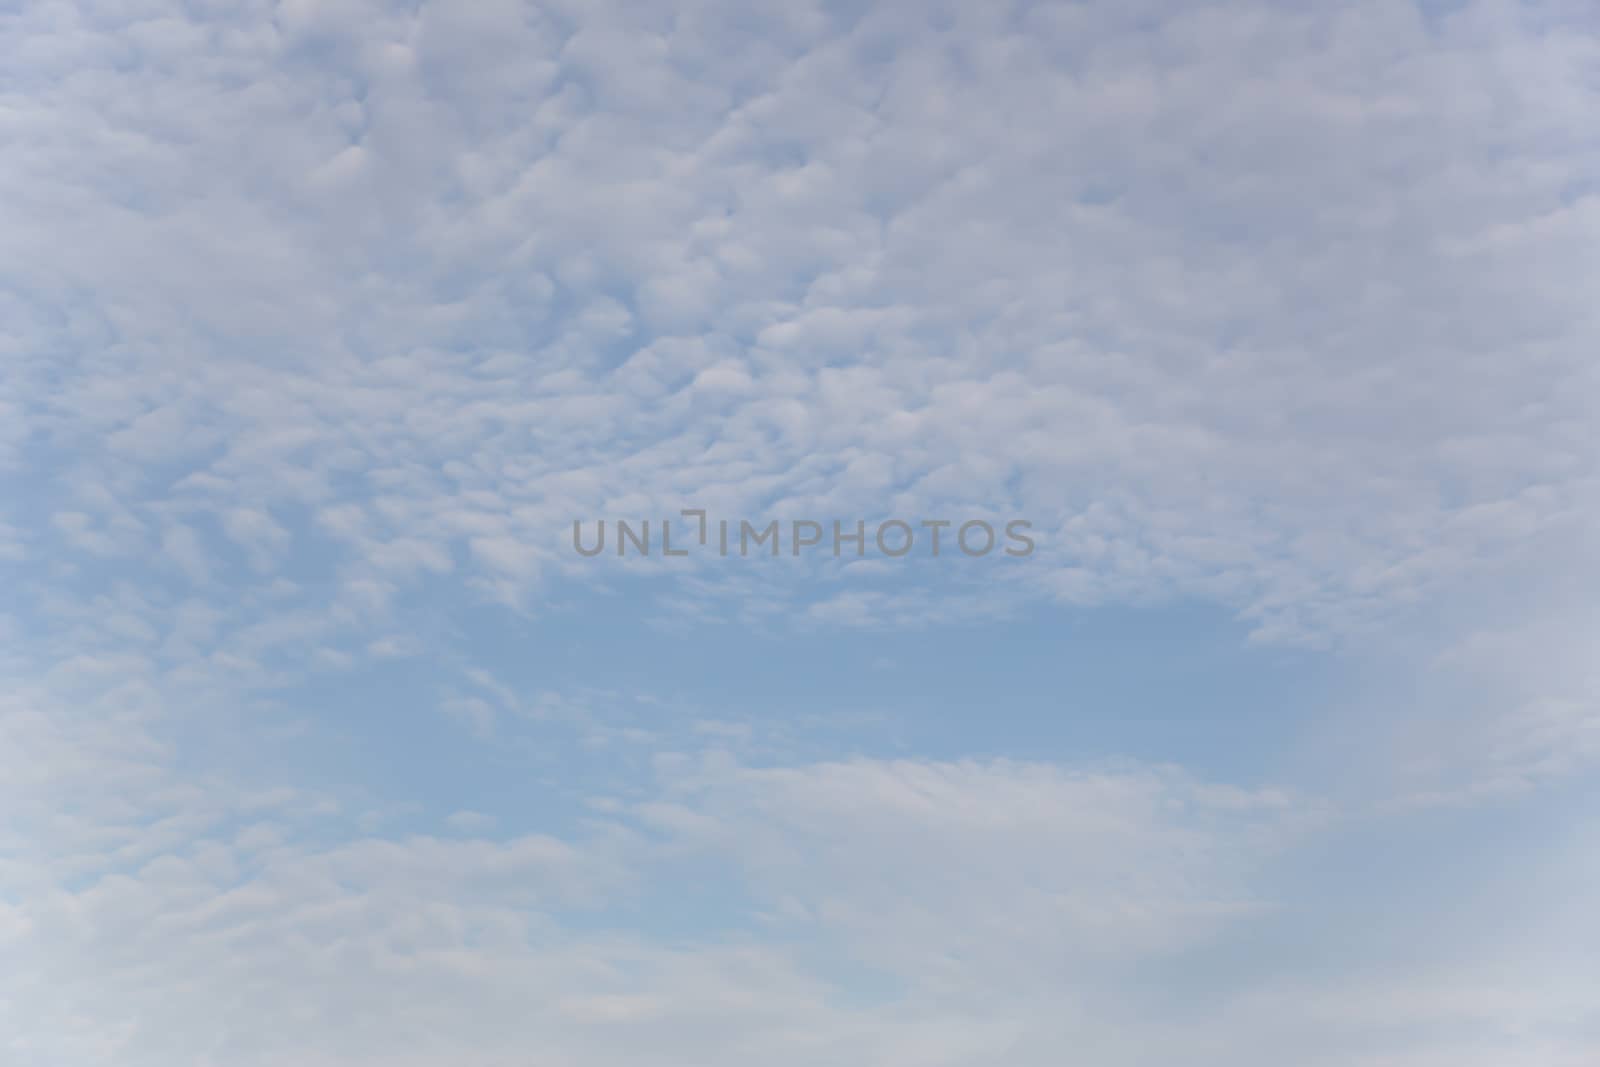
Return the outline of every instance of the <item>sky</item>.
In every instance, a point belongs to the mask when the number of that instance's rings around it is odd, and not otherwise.
[[[868,1067],[1579,1067],[1600,1062],[1600,645],[1596,407],[1600,342],[1600,20],[1588,0],[949,2],[0,1],[0,1061],[33,1067],[725,1067],[841,1064]],[[1030,522],[1030,554],[833,553],[580,555],[572,524],[683,521],[685,508],[735,522]]]

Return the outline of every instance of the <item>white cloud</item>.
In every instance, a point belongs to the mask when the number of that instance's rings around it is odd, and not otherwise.
[[[56,444],[101,467],[130,517],[157,507],[171,486],[135,473],[156,460],[231,489],[220,510],[326,508],[333,493],[389,509],[395,536],[471,550],[492,590],[543,581],[564,523],[624,497],[666,514],[696,496],[751,513],[774,503],[849,514],[889,501],[896,510],[1027,509],[1047,534],[1027,588],[1077,602],[1200,595],[1238,608],[1270,638],[1312,639],[1361,627],[1463,575],[1560,511],[1593,506],[1593,451],[1582,446],[1593,322],[1581,300],[1595,215],[1579,122],[1592,36],[1526,31],[1514,6],[1485,2],[1438,21],[1368,3],[1302,13],[1240,4],[1144,21],[1103,8],[1030,10],[1015,26],[986,11],[876,12],[849,27],[802,7],[778,56],[760,30],[696,16],[673,26],[611,11],[455,13],[352,4],[266,20],[262,11],[196,13],[207,33],[172,17],[121,47],[161,50],[165,62],[60,81],[59,55],[110,56],[111,36],[84,13],[30,32],[58,43],[21,66],[50,91],[16,98],[12,117],[30,148],[6,180],[9,200],[31,206],[0,233],[10,261],[30,263],[36,304],[66,309],[71,291],[116,294],[74,314],[111,319],[116,345],[94,344],[22,377],[22,416]],[[313,175],[351,154],[352,198],[329,202]],[[33,345],[59,351],[63,328],[34,325]],[[177,61],[188,49],[220,49],[207,65]],[[493,531],[459,526],[464,511],[494,521]]]
[[[14,879],[0,925],[13,966],[0,981],[3,1048],[40,1063],[436,1064],[525,1062],[531,1047],[546,1062],[810,1063],[825,1059],[891,1064],[1055,1063],[1064,1045],[1092,1052],[1101,1064],[1143,1064],[1187,1053],[1194,1062],[1431,1064],[1479,1053],[1485,1041],[1550,1064],[1581,1062],[1594,1001],[1580,971],[1545,970],[1533,988],[1506,980],[1527,966],[1526,951],[1499,974],[1435,971],[1415,962],[1376,987],[1371,977],[1308,977],[1291,985],[1247,971],[1183,978],[1186,961],[1249,944],[1286,910],[1316,906],[1250,889],[1281,855],[1314,839],[1327,813],[1283,792],[1211,786],[1169,769],[1128,766],[1079,771],[1033,762],[900,760],[751,766],[714,751],[661,759],[653,796],[624,805],[602,804],[577,834],[470,837],[488,826],[484,815],[459,811],[447,821],[455,837],[370,835],[333,809],[280,789],[252,796],[220,781],[186,783],[161,750],[128,745],[132,737],[61,739],[51,781],[28,790],[44,806],[83,785],[100,797],[73,825],[33,839],[37,869],[71,881]],[[671,936],[653,936],[631,925],[638,905],[665,902],[701,917]],[[0,721],[7,728],[60,730],[13,708]],[[1140,989],[1151,980],[1206,1009],[1189,1010]]]
[[[1465,968],[1385,956],[1275,991],[1273,975],[1179,981],[1187,953],[1246,951],[1276,907],[1318,923],[1316,901],[1280,899],[1266,868],[1325,811],[1299,794],[1224,787],[1174,769],[771,754],[737,724],[702,731],[746,746],[720,762],[662,725],[596,710],[603,696],[516,692],[468,662],[439,707],[491,742],[515,718],[550,728],[546,766],[592,749],[695,752],[618,797],[589,796],[592,823],[495,838],[466,810],[440,836],[383,832],[390,799],[275,780],[266,738],[328,741],[283,694],[311,673],[437,655],[417,619],[452,625],[486,599],[534,613],[573,587],[598,598],[642,571],[582,564],[564,549],[572,518],[670,515],[694,505],[727,515],[1026,514],[1042,545],[1027,566],[978,574],[791,563],[731,573],[683,563],[657,621],[892,628],[1005,617],[1031,606],[1207,601],[1239,614],[1260,642],[1328,645],[1380,682],[1327,730],[1358,753],[1341,810],[1385,811],[1551,790],[1596,760],[1592,607],[1595,520],[1596,38],[1588,9],[1559,3],[1162,4],[783,6],[335,2],[22,6],[1,14],[0,177],[0,552],[6,692],[0,713],[0,945],[0,1048],[29,1064],[639,1063],[1058,1063],[1064,1046],[1098,1062],[1576,1063],[1596,1047],[1592,980],[1492,942]],[[630,908],[676,901],[705,928],[669,938]],[[1164,1002],[1152,987],[1217,1006],[1205,1019]],[[1589,874],[1576,859],[1548,876],[1565,890]],[[1552,894],[1533,886],[1517,913],[1549,911]]]

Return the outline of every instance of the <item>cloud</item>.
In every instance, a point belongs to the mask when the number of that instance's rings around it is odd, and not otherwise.
[[[915,1059],[929,1027],[948,1030],[950,1063],[993,1054],[1040,1020],[1005,1009],[1005,990],[1088,981],[1106,962],[1168,956],[1249,916],[1240,878],[1295,835],[1294,803],[1276,794],[1218,791],[1169,771],[1134,768],[1080,774],[1041,764],[903,761],[747,766],[716,750],[660,760],[654,794],[597,816],[571,837],[535,834],[482,837],[486,816],[462,811],[448,819],[453,838],[363,833],[358,810],[313,803],[296,793],[183,774],[176,756],[132,723],[119,735],[74,732],[26,707],[9,707],[0,724],[52,773],[20,784],[18,815],[54,826],[28,838],[32,879],[9,874],[4,927],[9,957],[23,962],[0,983],[9,1051],[45,1062],[369,1063],[512,1062],[533,1039],[551,1061],[623,1062],[658,1044],[685,1061],[738,1062],[758,1048],[797,1061],[865,1045],[878,1063]],[[638,908],[672,902],[705,912],[694,934],[662,941],[632,927]],[[883,988],[883,1006],[849,1006],[865,983]],[[964,998],[960,1016],[933,1021]]]
[[[1141,1064],[1188,1049],[1197,1063],[1276,1063],[1292,1051],[1307,1062],[1432,1064],[1498,1046],[1552,1064],[1580,1062],[1593,1002],[1579,971],[1544,970],[1532,986],[1506,980],[1527,966],[1526,952],[1495,973],[1433,970],[1415,958],[1381,981],[1361,974],[1281,980],[1273,971],[1196,965],[1270,936],[1285,909],[1306,922],[1305,902],[1262,893],[1265,873],[1321,835],[1331,813],[1286,791],[1218,786],[1160,767],[1069,768],[1040,762],[877,760],[754,766],[714,748],[659,758],[650,794],[621,806],[601,804],[573,835],[490,835],[482,813],[451,815],[451,837],[363,832],[364,818],[283,790],[243,791],[233,782],[188,780],[162,749],[128,743],[133,736],[62,739],[50,782],[29,788],[42,807],[91,782],[96,795],[71,832],[34,837],[36,869],[70,881],[9,879],[0,929],[14,966],[0,983],[9,1053],[44,1063],[436,1064],[525,1062],[531,1047],[547,1062],[626,1063],[652,1054],[682,1063],[815,1062],[818,1057],[890,1064],[1052,1063],[1064,1044],[1093,1051],[1098,1063]],[[695,917],[670,938],[648,934],[636,917],[662,905]],[[13,707],[0,722],[8,729],[60,729]],[[1204,1009],[1194,1011],[1146,989],[1149,980]],[[137,821],[117,826],[124,801]]]
[[[13,26],[56,49],[18,57],[39,91],[12,105],[27,150],[7,179],[7,199],[28,206],[0,235],[10,261],[30,264],[28,301],[63,325],[33,322],[32,351],[79,353],[27,365],[18,398],[40,468],[95,469],[124,515],[149,517],[186,477],[225,523],[267,506],[305,542],[307,510],[365,502],[383,517],[354,553],[393,554],[393,538],[473,562],[485,587],[515,601],[575,561],[554,555],[565,523],[622,501],[663,514],[693,500],[754,514],[776,503],[821,512],[1026,509],[1044,530],[1042,557],[1019,583],[1030,593],[1082,603],[1199,595],[1236,608],[1269,640],[1317,640],[1364,627],[1466,575],[1526,531],[1594,500],[1593,454],[1581,447],[1593,323],[1580,300],[1595,216],[1578,116],[1592,35],[1533,32],[1513,5],[1479,3],[1437,20],[1365,3],[1301,13],[1240,4],[1142,19],[1095,5],[1078,11],[875,13],[850,22],[809,7],[784,20],[789,46],[768,44],[761,19],[651,22],[605,8],[475,15],[352,4],[267,18],[262,8],[177,14],[121,39],[153,62],[113,67],[111,29],[80,12],[50,27]],[[51,57],[69,53],[93,72],[69,82]],[[198,48],[221,48],[206,66],[178,60]]]
[[[1595,390],[1595,31],[1590,11],[1561,3],[1271,3],[876,6],[336,3],[24,6],[2,13],[0,284],[0,668],[0,952],[0,1049],[29,1064],[671,1063],[1059,1063],[1063,1047],[1097,1063],[1578,1063],[1596,1047],[1592,980],[1568,961],[1593,928],[1555,898],[1586,882],[1586,840],[1551,842],[1528,885],[1459,921],[1394,878],[1384,903],[1459,950],[1363,933],[1315,938],[1341,890],[1284,874],[1333,824],[1425,842],[1480,832],[1472,812],[1543,803],[1594,768]],[[548,669],[563,650],[505,651],[507,618],[633,610],[676,634],[707,624],[876,635],[1042,612],[1202,604],[1237,616],[1259,646],[1316,648],[1352,688],[1304,742],[1331,788],[1273,788],[1194,768],[989,757],[978,706],[956,750],[887,758],[728,706],[644,716],[609,675],[576,687],[501,681],[507,659]],[[783,560],[762,569],[577,559],[566,542],[573,519],[674,516],[685,506],[737,517],[1027,516],[1041,548],[1025,565],[977,570]],[[435,804],[458,744],[486,769],[537,779],[489,812]],[[1559,911],[1563,929],[1520,948],[1480,931]],[[383,714],[410,691],[427,694],[428,726]]]

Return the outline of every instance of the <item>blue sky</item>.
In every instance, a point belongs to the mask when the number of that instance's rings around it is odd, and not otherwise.
[[[33,1067],[858,1064],[893,1067],[1225,1065],[1579,1067],[1600,1058],[1595,562],[1599,34],[1586,2],[831,3],[45,2],[0,5],[0,849],[0,1061]],[[689,507],[735,521],[1030,520],[1038,548],[1025,558],[580,557],[572,522],[670,519]]]

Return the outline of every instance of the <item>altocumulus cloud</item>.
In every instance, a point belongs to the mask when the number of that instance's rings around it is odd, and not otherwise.
[[[1600,1047],[1595,918],[1575,903],[1594,880],[1595,646],[1595,322],[1598,33],[1587,4],[1498,2],[879,4],[163,3],[31,3],[0,12],[0,569],[0,954],[0,1057],[28,1064],[1059,1064],[1590,1064]],[[1056,750],[1020,759],[977,727],[919,748],[852,733],[862,701],[846,692],[792,724],[598,670],[577,685],[530,686],[496,635],[505,620],[608,616],[620,605],[678,634],[708,627],[880,637],[1070,613],[1209,605],[1266,654],[1313,655],[1363,684],[1272,774]],[[692,558],[668,571],[586,566],[567,546],[574,517],[677,513],[771,516],[1028,516],[1039,544],[1024,568],[881,567],[823,556],[741,569]],[[445,795],[460,764],[519,782],[465,815]],[[1508,843],[1459,844],[1534,811],[1536,841]],[[1218,717],[1214,748],[1250,749],[1249,730],[1204,708]],[[439,705],[426,729],[397,712],[418,691]]]

